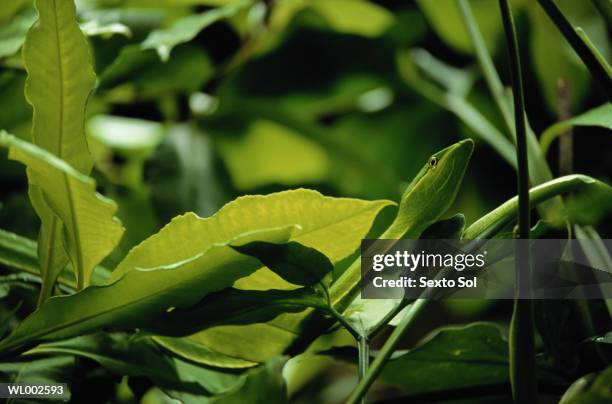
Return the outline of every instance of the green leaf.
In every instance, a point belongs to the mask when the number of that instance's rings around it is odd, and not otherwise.
[[[296,224],[301,227],[293,233],[292,240],[319,251],[335,263],[344,258],[357,249],[361,238],[367,233],[378,213],[393,202],[383,200],[375,201],[365,201],[356,199],[326,197],[315,191],[303,189],[299,189],[260,196],[243,196],[226,205],[210,218],[202,219],[191,213],[175,218],[157,234],[149,238],[131,250],[125,258],[116,268],[111,278],[111,282],[118,279],[129,270],[136,267],[153,267],[170,264],[187,259],[215,243],[223,242],[238,234],[263,228],[273,228]],[[262,289],[280,288],[289,285],[276,276],[277,282],[269,282],[270,271],[266,269],[244,280],[250,284],[244,289],[260,289],[254,285],[260,275],[266,282],[261,284]],[[193,234],[199,235],[194,240]]]
[[[77,171],[86,175],[92,170],[92,163],[83,129],[87,99],[96,83],[87,42],[76,21],[74,1],[63,0],[37,0],[35,4],[39,14],[39,20],[28,32],[23,49],[23,59],[28,75],[25,90],[26,97],[34,110],[32,140],[34,144],[62,159]],[[93,266],[111,250],[105,252],[106,242],[98,248],[94,257],[80,250],[81,237],[78,233],[76,217],[69,193],[73,191],[68,181],[55,192],[68,192],[64,197],[68,204],[49,207],[47,179],[30,173],[30,199],[42,223],[39,238],[39,254],[43,284],[41,292],[41,302],[50,294],[56,279],[69,257],[77,274],[77,283],[81,286],[86,285]],[[113,244],[116,232],[109,235],[108,240]],[[68,245],[61,246],[65,235]],[[47,187],[47,192],[42,191],[41,187]],[[56,181],[65,181],[59,176]],[[54,198],[63,196],[54,194]],[[62,226],[60,219],[66,222]],[[66,221],[70,216],[71,222]]]
[[[265,362],[276,356],[281,355],[300,335],[289,327],[297,328],[304,315],[287,313],[280,316],[274,320],[267,323],[259,323],[248,325],[226,325],[214,327],[183,338],[190,343],[199,346],[204,346],[226,357],[238,358],[244,361],[259,363]],[[216,361],[210,365],[223,367],[223,361]],[[178,355],[183,356],[184,354],[181,350]]]
[[[64,229],[60,241],[67,252],[75,270],[77,285],[82,287],[90,282],[92,273],[97,264],[112,251],[120,239],[124,229],[113,215],[117,208],[114,202],[97,194],[95,181],[79,172],[52,154],[32,144],[25,142],[5,133],[0,133],[0,145],[10,148],[9,157],[27,165],[29,182],[39,184],[36,188],[40,194],[41,199],[52,212],[58,223],[63,224],[59,228]],[[53,282],[64,268],[62,264],[55,276]],[[46,279],[43,273],[43,284]]]
[[[501,384],[505,385],[509,383],[508,359],[508,345],[495,325],[487,323],[477,323],[459,328],[445,328],[422,345],[388,362],[381,376],[384,381],[399,386],[411,395],[416,395],[431,392],[442,392],[455,389]]]
[[[39,266],[37,254],[37,246],[35,242],[29,239],[7,231],[0,229],[0,263],[7,266],[25,271],[32,274],[39,274]]]
[[[426,0],[418,0],[417,2],[435,32],[444,42],[458,50],[468,54],[473,51],[470,39],[461,18],[461,15],[456,0],[440,0],[436,1]],[[497,17],[499,14],[497,3],[486,0],[472,0],[473,7],[480,30],[483,32],[483,36],[486,40],[487,49],[493,50],[501,30],[501,24],[497,18],[490,18],[493,16]]]
[[[559,404],[602,404],[609,403],[612,398],[612,391],[609,389],[612,384],[612,365],[598,374],[591,373],[578,379],[572,384],[561,398]]]
[[[170,26],[166,28],[162,28],[152,31],[142,44],[140,48],[145,49],[155,49],[162,61],[167,61],[173,48],[179,44],[190,41],[202,30],[216,22],[233,16],[251,4],[251,0],[245,0],[238,3],[216,8],[199,14],[191,15],[178,20]]]
[[[23,271],[33,276],[40,281],[40,272],[37,254],[37,243],[31,239],[0,229],[0,263],[9,267]],[[59,274],[58,282],[72,292],[76,289],[76,284],[70,264]],[[110,271],[98,265],[92,276],[92,283],[97,285],[104,284],[110,275]]]
[[[95,84],[95,75],[92,67],[88,44],[76,21],[74,3],[70,0],[37,0],[36,5],[39,15],[39,20],[29,31],[24,45],[23,56],[28,76],[26,87],[26,97],[34,109],[33,143],[64,160],[78,171],[87,174],[91,171],[92,161],[89,155],[84,130],[85,109],[88,98]]]
[[[28,30],[36,19],[36,13],[34,9],[30,7],[27,7],[20,12],[6,23],[0,25],[0,58],[2,58],[13,55],[20,49],[25,39]]]
[[[275,227],[293,223],[299,224],[300,228],[293,233],[291,240],[317,250],[329,258],[332,263],[336,263],[357,249],[361,240],[367,233],[378,213],[385,207],[393,204],[389,201],[364,201],[356,199],[326,197],[315,191],[302,189],[261,196],[249,196],[241,197],[225,206],[211,218],[203,219],[188,215],[176,218],[156,235],[146,240],[130,252],[114,272],[112,280],[117,279],[134,267],[147,267],[184,260],[206,246],[223,241],[227,234],[236,234],[265,226]],[[251,362],[263,362],[283,352],[298,335],[289,329],[297,327],[302,314],[285,314],[268,323],[242,326],[238,325],[219,326],[199,332],[186,338],[191,344],[202,345],[217,353]],[[290,289],[296,288],[265,267],[251,275],[237,281],[233,288],[251,290]],[[190,355],[177,350],[179,355]],[[193,234],[199,234],[194,240]]]
[[[546,155],[553,141],[572,127],[575,126],[596,126],[606,128],[612,130],[612,103],[607,103],[564,121],[556,123],[545,130],[540,137],[540,146],[542,151],[542,155]]]
[[[101,327],[114,327],[132,329],[151,322],[153,318],[168,310],[191,306],[208,294],[231,286],[236,280],[253,272],[259,267],[259,263],[250,257],[238,253],[229,246],[238,245],[257,240],[264,240],[272,242],[283,242],[290,238],[295,225],[288,225],[283,227],[265,228],[236,235],[222,242],[218,242],[205,247],[185,259],[149,266],[144,263],[138,268],[133,268],[122,277],[105,286],[91,286],[73,295],[51,298],[36,311],[26,318],[9,337],[0,342],[0,351],[4,352],[22,349],[35,342],[71,337],[92,331]],[[176,235],[166,233],[163,229],[156,237],[166,241]],[[194,241],[193,233],[183,235]],[[162,251],[169,251],[169,244]]]
[[[11,378],[11,383],[47,384],[64,383],[71,378],[75,369],[74,357],[61,355],[53,357],[37,359],[27,362],[5,362],[0,364],[0,372],[11,374],[16,373],[15,377]],[[66,400],[70,400],[70,389],[61,397]]]
[[[229,390],[240,382],[239,376],[185,364],[181,361],[167,357],[160,351],[150,339],[134,337],[124,334],[97,333],[52,343],[43,344],[27,352],[23,355],[26,359],[29,355],[70,355],[92,359],[114,374],[121,376],[145,376],[162,389],[176,390],[205,395],[209,393],[219,394]],[[194,378],[194,369],[198,377]]]
[[[289,186],[305,183],[317,183],[323,181],[330,172],[331,164],[328,154],[323,147],[285,126],[269,120],[258,119],[251,123],[243,136],[238,138],[223,136],[216,139],[216,144],[231,175],[233,184],[239,189],[246,190],[270,184],[280,184]]]
[[[292,313],[301,312],[310,307],[326,309],[328,301],[316,289],[309,287],[289,290],[245,291],[247,290],[229,289],[208,295],[197,304],[189,308],[173,310],[157,318],[146,327],[152,331],[164,335],[189,335],[211,327],[223,325],[241,325],[267,322],[284,313]]]
[[[324,0],[289,0],[278,3],[272,10],[272,15],[270,19],[270,24],[273,29],[278,32],[286,28],[297,13],[305,9],[309,9],[318,13],[333,30],[344,33],[361,35],[368,37],[375,37],[381,35],[393,24],[394,18],[393,14],[383,7],[364,0],[336,0],[332,2]]]
[[[553,180],[531,188],[530,193],[530,203],[532,208],[558,195],[574,191],[589,192],[607,196],[608,198],[612,197],[612,187],[600,181],[588,176],[576,174],[557,178]],[[469,226],[463,233],[462,238],[467,240],[479,238],[484,234],[493,234],[516,219],[518,201],[518,197],[513,197]]]
[[[221,354],[212,350],[201,344],[194,343],[185,338],[163,337],[157,336],[151,338],[164,349],[181,358],[185,359],[190,362],[210,366],[214,366],[222,368],[237,369],[253,367],[258,365],[258,362],[249,361]]]
[[[276,357],[260,367],[251,370],[247,372],[243,383],[235,388],[230,392],[213,398],[210,403],[219,404],[240,404],[248,402],[272,404],[283,404],[288,402],[286,381],[283,376],[283,368],[287,360],[287,357]]]
[[[267,267],[288,282],[296,285],[307,286],[313,286],[322,281],[325,276],[331,274],[333,270],[333,266],[327,257],[313,248],[306,247],[299,243],[295,242],[291,242],[284,244],[271,244],[263,242],[256,242],[235,248],[240,252],[255,257]]]
[[[102,91],[114,87],[104,93],[106,99],[113,102],[126,103],[147,100],[159,102],[164,98],[177,93],[191,93],[201,89],[204,83],[214,75],[214,68],[212,62],[203,49],[192,44],[185,44],[174,51],[171,58],[166,62],[161,62],[153,50],[142,50],[139,45],[129,45],[124,47],[117,58],[101,73],[99,86]],[[173,81],[167,78],[173,76]]]
[[[383,33],[393,24],[394,15],[386,9],[371,2],[362,0],[338,0],[331,2],[324,0],[311,0],[307,5],[321,15],[330,25],[333,29],[339,32],[355,34],[371,37],[379,36]]]

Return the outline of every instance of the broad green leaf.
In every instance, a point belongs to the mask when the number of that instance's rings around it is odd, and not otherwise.
[[[58,228],[63,229],[60,240],[69,256],[76,274],[77,286],[83,286],[90,282],[92,273],[97,264],[112,251],[121,237],[124,229],[114,216],[116,205],[112,201],[97,194],[95,181],[77,171],[62,160],[44,150],[5,133],[0,133],[0,144],[10,150],[9,157],[26,165],[30,183],[36,183],[41,199],[52,212],[58,223],[63,224]],[[55,276],[53,282],[64,267],[62,264]]]
[[[151,338],[164,349],[176,355],[193,363],[232,369],[239,369],[257,366],[258,362],[249,361],[221,354],[210,349],[203,345],[192,342],[185,338],[163,337],[157,336]]]
[[[612,186],[588,176],[576,174],[557,178],[553,180],[534,187],[530,189],[530,199],[531,207],[535,207],[539,204],[559,195],[574,191],[585,192],[590,192],[601,195],[608,198],[612,197]],[[469,226],[463,233],[462,238],[468,240],[483,237],[483,234],[493,234],[516,219],[518,198],[513,197]]]
[[[575,126],[596,126],[606,128],[612,130],[612,104],[608,102],[579,115],[564,121],[556,123],[545,130],[540,137],[540,146],[542,151],[542,155],[546,155],[553,141],[572,127]]]
[[[272,404],[283,404],[288,402],[286,381],[283,376],[283,368],[287,360],[287,357],[276,357],[260,367],[250,370],[246,373],[242,384],[236,387],[231,391],[217,397],[213,397],[210,401],[211,404],[240,404],[248,402],[252,402]]]
[[[231,4],[193,15],[188,16],[180,19],[167,28],[162,28],[152,31],[141,45],[142,49],[152,49],[156,50],[159,56],[163,61],[167,61],[173,48],[179,44],[191,41],[201,31],[212,24],[223,19],[230,18],[251,4],[251,0],[244,0],[235,4]]]
[[[224,325],[205,330],[184,338],[191,343],[204,346],[226,356],[257,363],[263,363],[281,354],[300,336],[295,332],[286,328],[283,320],[288,321],[287,316],[299,316],[299,314],[286,314],[268,323],[258,323],[250,325]],[[215,363],[212,365],[221,367],[222,363]]]
[[[385,32],[392,25],[394,17],[393,14],[386,9],[371,2],[360,0],[338,0],[331,2],[324,0],[311,0],[308,4],[308,6],[323,16],[333,29],[339,32],[355,34],[372,37],[378,36]]]
[[[69,355],[91,359],[97,362],[109,371],[117,375],[144,376],[148,378],[157,386],[163,389],[183,391],[202,395],[223,393],[240,384],[240,376],[186,364],[182,361],[170,358],[163,354],[150,339],[134,337],[124,334],[97,333],[91,335],[81,336],[58,342],[43,344],[25,353],[24,357],[31,355]]]
[[[292,242],[284,244],[271,244],[263,242],[256,242],[235,248],[240,252],[255,257],[264,265],[290,283],[303,286],[313,286],[318,283],[323,281],[324,276],[332,274],[333,266],[326,256],[322,254],[313,248],[306,247],[296,242]]]
[[[253,291],[233,289],[224,290],[207,296],[195,305],[184,309],[175,309],[155,319],[146,327],[151,331],[164,335],[189,335],[211,327],[223,325],[240,325],[269,322],[281,314],[301,312],[310,307],[326,309],[327,305],[327,299],[323,294],[312,287],[291,290],[279,290]]]
[[[208,294],[231,286],[236,280],[253,272],[259,267],[259,263],[253,258],[238,253],[229,246],[238,245],[258,240],[274,242],[287,242],[296,226],[288,225],[283,227],[265,228],[236,235],[222,242],[218,242],[205,247],[184,259],[148,267],[142,266],[127,273],[121,279],[105,286],[91,286],[73,295],[54,297],[25,319],[11,335],[0,343],[0,351],[20,350],[35,342],[71,337],[92,331],[100,327],[115,327],[132,329],[151,322],[153,318],[171,309],[191,306]]]
[[[92,167],[92,161],[89,155],[84,130],[85,109],[88,97],[95,84],[95,76],[92,67],[88,44],[75,19],[75,6],[72,0],[37,0],[36,5],[39,15],[39,20],[28,33],[23,51],[23,56],[28,75],[26,86],[26,97],[34,108],[33,143],[64,160],[73,167],[84,174],[88,174]]]
[[[381,376],[384,381],[399,386],[411,395],[433,392],[441,392],[456,389],[509,383],[508,360],[508,346],[496,325],[485,323],[476,323],[465,327],[444,329],[422,345],[388,362]]]
[[[39,15],[39,20],[28,32],[23,49],[23,59],[28,75],[25,90],[26,97],[34,110],[32,140],[35,145],[62,159],[77,171],[87,176],[93,167],[83,128],[87,100],[95,84],[95,79],[87,42],[76,21],[75,6],[72,0],[37,0],[35,4]],[[114,246],[106,247],[116,241],[112,236],[118,234],[110,232],[107,243],[95,248],[96,256],[88,256],[89,252],[80,250],[82,241],[79,228],[71,200],[72,186],[69,181],[54,191],[66,193],[63,197],[69,203],[50,207],[47,199],[52,196],[40,189],[48,179],[30,172],[30,200],[42,222],[39,237],[39,255],[43,284],[40,297],[42,302],[50,294],[55,281],[69,258],[76,272],[77,284],[82,286],[88,283],[91,270]],[[65,236],[68,245],[61,245]],[[73,219],[63,224],[59,220]],[[60,176],[56,180],[64,181]],[[55,198],[63,196],[54,194]]]
[[[194,215],[187,215],[176,218],[156,235],[146,240],[130,252],[113,273],[113,279],[117,279],[134,267],[149,267],[184,260],[206,246],[222,241],[229,234],[236,234],[256,228],[281,226],[291,223],[297,223],[302,227],[293,233],[291,240],[318,250],[335,263],[344,258],[356,250],[361,239],[366,235],[378,213],[385,207],[391,205],[390,201],[364,201],[356,199],[326,197],[315,191],[299,189],[262,196],[249,196],[241,197],[225,206],[211,218],[201,219]],[[296,327],[303,315],[285,314],[268,323],[243,326],[233,325],[215,327],[195,334],[187,338],[190,343],[204,346],[218,353],[252,362],[263,362],[283,352],[298,335],[285,327]],[[239,289],[262,290],[296,288],[266,268],[262,269],[238,281],[233,286]],[[195,240],[193,234],[199,234]]]
[[[317,183],[325,180],[331,170],[331,163],[325,149],[311,140],[280,124],[267,120],[255,120],[248,128],[245,134],[241,138],[221,137],[216,141],[218,148],[229,171],[235,186],[240,189],[245,190],[276,183],[289,186],[304,183]]]
[[[20,49],[25,39],[28,30],[36,19],[36,13],[33,8],[27,7],[20,12],[10,20],[0,25],[0,58],[2,58],[13,55]]]
[[[612,385],[612,365],[598,374],[590,373],[578,379],[572,384],[561,398],[559,404],[602,404],[609,403],[612,399],[612,393],[609,386]]]
[[[291,240],[318,250],[334,263],[346,257],[358,247],[361,238],[367,233],[378,213],[393,202],[383,200],[375,201],[366,201],[355,199],[326,197],[315,191],[303,189],[298,189],[261,196],[257,195],[240,197],[226,205],[210,218],[202,219],[193,214],[188,214],[175,218],[157,234],[149,238],[131,250],[123,261],[117,266],[111,278],[111,282],[120,278],[123,274],[136,267],[153,267],[170,264],[187,259],[215,243],[222,242],[238,234],[263,228],[272,228],[296,224],[301,227],[294,232]],[[263,289],[277,288],[288,284],[279,279],[279,283],[261,285]],[[250,283],[257,281],[252,277],[244,279]],[[256,289],[251,283],[247,289]]]
[[[332,2],[324,0],[285,0],[274,7],[270,21],[272,28],[277,31],[283,30],[297,13],[305,9],[309,9],[319,14],[329,25],[335,31],[371,37],[379,36],[387,30],[393,23],[394,15],[386,9],[371,2],[363,0],[336,0]]]

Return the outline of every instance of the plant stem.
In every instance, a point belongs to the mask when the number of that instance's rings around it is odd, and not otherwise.
[[[411,306],[406,314],[402,319],[383,346],[363,378],[359,382],[357,386],[348,399],[346,404],[355,404],[365,398],[367,391],[382,371],[386,363],[393,353],[406,331],[411,327],[415,320],[429,302],[427,299],[417,299]]]
[[[359,380],[363,379],[367,373],[369,366],[369,341],[366,336],[362,335],[358,340],[358,356],[359,371],[358,376]]]
[[[589,46],[578,33],[552,0],[538,0],[540,5],[557,27],[589,70],[597,80],[609,99],[612,99],[612,76],[610,70],[598,60],[597,54],[592,51]]]
[[[573,132],[570,126],[560,137],[558,145],[559,167],[559,175],[568,175],[573,173]],[[559,79],[557,85],[558,113],[558,120],[561,122],[565,121],[571,118],[569,84],[565,79]]]
[[[513,91],[518,170],[517,180],[518,196],[518,241],[516,245],[516,290],[513,313],[510,328],[510,374],[513,396],[515,403],[536,403],[538,394],[535,358],[534,323],[533,303],[528,296],[522,295],[526,290],[527,294],[531,287],[531,276],[529,244],[521,241],[530,238],[530,215],[528,162],[523,85],[517,36],[512,14],[508,0],[499,0],[500,8],[503,22],[511,68],[512,85]]]

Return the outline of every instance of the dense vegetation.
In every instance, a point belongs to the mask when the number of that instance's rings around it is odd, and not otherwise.
[[[492,301],[368,300],[359,298],[360,241],[365,238],[576,238],[592,265],[612,269],[612,259],[601,240],[609,238],[612,207],[610,132],[612,128],[612,70],[609,65],[612,4],[609,0],[415,0],[4,0],[0,16],[0,382],[68,382],[72,402],[156,403],[177,400],[187,403],[353,402],[401,399],[418,402],[557,401],[568,403],[612,403],[612,306],[609,300]]]

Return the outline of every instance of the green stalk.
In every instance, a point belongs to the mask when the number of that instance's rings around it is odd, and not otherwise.
[[[557,27],[589,70],[598,81],[601,87],[605,92],[609,99],[612,99],[612,74],[609,68],[606,68],[606,65],[601,63],[597,56],[579,34],[552,0],[538,0],[540,5]]]
[[[363,334],[358,340],[358,355],[359,371],[358,376],[359,380],[363,379],[367,373],[369,366],[369,342],[368,338]]]
[[[537,381],[535,357],[534,324],[533,302],[521,295],[525,290],[529,291],[531,284],[530,252],[529,245],[519,241],[516,250],[516,284],[517,290],[510,328],[510,374],[513,396],[515,403],[537,403]],[[512,86],[513,90],[518,169],[517,183],[518,193],[518,239],[530,239],[530,215],[528,162],[523,84],[517,36],[512,14],[508,0],[499,0],[500,9],[503,22],[511,68]]]
[[[415,320],[429,302],[427,299],[417,299],[413,304],[392,333],[378,354],[365,375],[360,381],[346,402],[348,404],[355,404],[363,400],[368,390],[382,371],[385,365],[395,350],[397,346],[406,332],[413,324]]]

